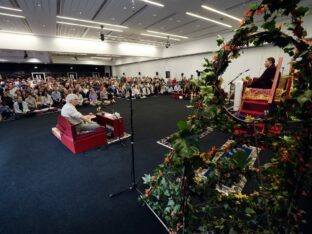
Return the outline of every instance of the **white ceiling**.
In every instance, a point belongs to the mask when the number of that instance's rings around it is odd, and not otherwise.
[[[139,0],[134,0],[135,4],[133,10],[132,5],[132,0],[0,0],[0,6],[20,8],[23,12],[16,12],[3,9],[0,9],[0,13],[4,13],[15,14],[25,16],[25,19],[14,18],[0,15],[0,30],[32,33],[38,35],[53,37],[59,36],[64,37],[72,37],[86,39],[99,39],[100,27],[98,24],[99,29],[57,24],[56,20],[87,25],[95,26],[95,24],[76,22],[63,19],[61,20],[56,17],[57,15],[126,26],[129,29],[123,29],[123,32],[104,31],[106,39],[116,41],[121,41],[157,45],[163,45],[167,39],[141,36],[141,33],[146,33],[147,30],[151,30],[166,33],[175,34],[189,37],[178,42],[171,43],[181,43],[209,37],[229,32],[239,26],[239,22],[208,11],[200,6],[204,4],[237,17],[242,17],[250,4],[260,1],[254,0],[153,0],[165,5],[165,7],[158,7]],[[186,11],[195,13],[233,26],[233,28],[228,28],[186,15]],[[312,0],[302,0],[302,4],[312,8]],[[24,52],[17,52],[19,58],[19,54]],[[5,57],[1,52],[0,56]]]
[[[134,0],[136,8],[132,9],[132,0],[0,0],[0,5],[3,6],[20,8],[24,11],[16,13],[25,16],[27,19],[18,19],[5,16],[0,16],[0,29],[5,30],[24,32],[30,32],[36,35],[58,36],[88,38],[93,38],[98,39],[100,30],[81,27],[56,24],[56,15],[103,22],[126,26],[130,29],[125,29],[123,33],[104,31],[108,38],[113,40],[156,44],[163,43],[165,39],[141,36],[140,33],[146,33],[146,30],[150,30],[186,36],[191,40],[199,39],[230,31],[228,28],[188,16],[185,13],[189,11],[232,25],[234,29],[239,26],[238,22],[205,10],[201,8],[201,4],[205,4],[238,17],[241,17],[250,4],[257,0],[154,0],[165,5],[165,7],[158,7],[138,0]],[[0,10],[0,12],[9,13],[15,13],[7,10]],[[62,20],[63,21],[74,23],[72,21]]]

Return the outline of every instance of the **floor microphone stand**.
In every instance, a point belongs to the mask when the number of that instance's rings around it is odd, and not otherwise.
[[[230,103],[231,95],[231,86],[232,86],[234,81],[238,79],[244,72],[240,72],[234,79],[229,82],[227,86],[231,85],[230,86],[229,92],[228,103]]]
[[[129,91],[130,97],[130,118],[131,136],[131,176],[130,187],[122,191],[112,194],[111,194],[108,196],[112,198],[127,192],[136,191],[141,195],[142,193],[138,190],[136,181],[135,176],[135,166],[134,147],[134,138],[133,119],[133,114],[132,91],[130,87]]]

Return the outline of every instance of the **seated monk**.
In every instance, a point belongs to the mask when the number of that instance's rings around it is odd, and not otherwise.
[[[266,69],[261,76],[262,77],[256,78],[255,77],[252,81],[248,82],[247,86],[253,88],[267,89],[271,89],[276,71],[275,60],[273,57],[268,57],[270,58],[267,58],[264,65],[265,65]]]

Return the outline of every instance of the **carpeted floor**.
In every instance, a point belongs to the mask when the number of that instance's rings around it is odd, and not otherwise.
[[[150,233],[166,233],[163,228],[146,207],[141,206],[137,200],[138,196],[135,192],[130,193],[111,199],[108,195],[128,187],[130,182],[130,167],[131,149],[129,140],[125,141],[126,147],[119,143],[77,155],[74,155],[57,140],[51,133],[51,129],[55,124],[58,113],[4,123],[0,123],[0,233],[30,233],[34,234],[51,233]],[[155,143],[157,140],[176,131],[176,122],[185,118],[189,110],[184,107],[188,102],[175,100],[168,97],[153,97],[146,99],[133,101],[134,112],[135,145],[136,167],[136,177],[141,187],[141,177],[146,173],[150,173],[163,159],[163,154],[168,150]],[[107,111],[114,110],[121,113],[125,120],[125,129],[130,133],[130,112],[128,100],[120,100],[113,106],[108,107]],[[84,108],[79,111],[84,113],[95,112],[94,108]]]
[[[74,155],[57,140],[51,133],[51,129],[55,124],[58,113],[25,119],[0,124],[0,233],[10,234],[21,233],[41,234],[45,233],[58,234],[102,233],[109,234],[114,233],[157,234],[166,233],[165,230],[147,208],[142,206],[138,201],[138,194],[134,192],[128,193],[112,199],[107,196],[113,192],[117,192],[129,187],[130,181],[130,169],[131,149],[129,140],[125,141],[126,147],[119,143],[77,155]],[[177,120],[184,120],[190,110],[186,108],[188,101],[176,100],[166,96],[133,101],[134,113],[136,176],[139,186],[142,187],[141,177],[146,173],[151,173],[157,164],[163,161],[163,155],[169,150],[159,145],[155,142],[177,131],[176,124]],[[116,104],[107,108],[107,112],[114,111],[121,113],[125,120],[125,130],[130,133],[130,109],[128,100],[119,100]],[[201,150],[209,150],[213,145],[220,146],[230,137],[224,133],[213,132],[205,138]],[[79,110],[84,113],[95,112],[95,108],[84,108]]]

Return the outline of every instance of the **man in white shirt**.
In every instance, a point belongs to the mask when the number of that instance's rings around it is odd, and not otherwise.
[[[61,115],[67,119],[71,124],[76,125],[76,130],[78,134],[82,131],[93,131],[102,126],[100,126],[100,125],[88,118],[84,116],[79,112],[77,110],[75,106],[78,104],[79,100],[77,95],[75,94],[68,94],[66,98],[66,103],[63,107],[61,111]]]

